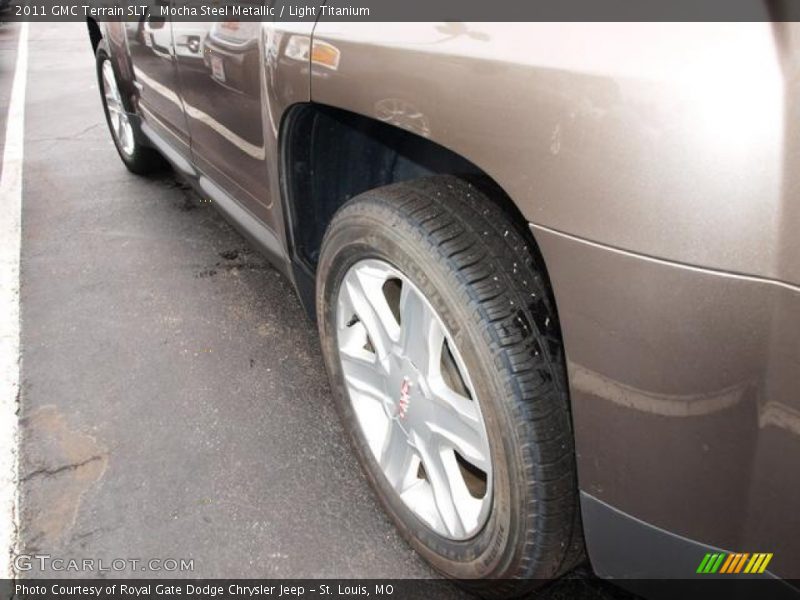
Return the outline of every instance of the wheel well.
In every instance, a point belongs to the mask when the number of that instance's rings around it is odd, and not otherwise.
[[[514,203],[494,180],[469,160],[430,140],[395,126],[350,112],[318,104],[301,104],[291,110],[284,121],[282,134],[284,191],[287,202],[288,227],[293,263],[303,266],[309,276],[314,274],[324,232],[337,209],[354,196],[371,189],[428,175],[449,174],[468,179],[505,211],[537,253],[537,249],[526,221]]]
[[[316,320],[316,269],[323,236],[335,212],[351,198],[365,191],[393,183],[412,180],[426,175],[447,174],[464,178],[477,187],[504,212],[531,250],[556,320],[555,329],[561,337],[557,305],[545,262],[526,219],[513,201],[497,182],[472,162],[435,142],[389,124],[350,112],[319,104],[299,104],[289,111],[281,126],[281,170],[287,229],[293,273],[302,304],[311,319]]]
[[[103,37],[101,30],[96,20],[92,18],[87,18],[87,25],[88,29],[93,52],[96,53],[98,45]]]

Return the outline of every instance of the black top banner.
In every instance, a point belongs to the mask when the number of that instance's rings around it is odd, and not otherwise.
[[[310,21],[322,20],[357,22],[423,22],[456,21],[479,22],[511,21],[516,22],[636,21],[676,22],[709,21],[726,22],[800,20],[800,2],[793,0],[480,0],[329,0],[325,2],[293,0],[0,0],[0,21],[82,21],[89,18],[99,21],[129,21],[169,19],[177,21]]]

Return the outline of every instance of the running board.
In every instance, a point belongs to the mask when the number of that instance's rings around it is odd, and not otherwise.
[[[185,175],[197,179],[198,175],[191,163],[150,127],[148,123],[140,120],[140,129],[154,147],[177,169]]]
[[[286,263],[286,256],[283,245],[274,232],[243,207],[234,199],[204,175],[200,175],[198,182],[199,186],[203,193],[207,195],[226,219],[230,223],[244,236],[277,265],[282,265]]]

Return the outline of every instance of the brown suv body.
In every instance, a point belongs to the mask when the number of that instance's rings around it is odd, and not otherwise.
[[[708,549],[775,553],[769,571],[784,578],[800,578],[800,536],[794,515],[800,503],[800,292],[800,204],[797,200],[798,114],[797,26],[786,24],[358,24],[321,21],[316,23],[106,23],[102,27],[131,110],[141,115],[144,134],[292,278],[305,302],[312,296],[316,233],[333,207],[324,186],[336,188],[344,199],[388,177],[370,164],[370,148],[355,150],[357,132],[376,127],[382,144],[414,148],[409,173],[466,169],[488,175],[505,193],[542,250],[558,309],[566,352],[586,545],[595,571],[609,577],[690,577]],[[310,142],[326,139],[331,149],[309,157]],[[351,133],[339,143],[334,140],[343,127]]]

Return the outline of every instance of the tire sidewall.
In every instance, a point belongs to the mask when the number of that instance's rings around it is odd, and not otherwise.
[[[517,553],[515,532],[526,524],[512,522],[513,517],[525,511],[515,509],[526,501],[516,483],[521,460],[510,416],[501,404],[507,392],[493,363],[485,328],[480,328],[480,317],[469,310],[468,289],[447,266],[446,261],[413,225],[387,207],[372,216],[347,208],[335,219],[326,239],[318,268],[317,302],[319,326],[325,360],[332,384],[335,400],[359,459],[371,483],[378,491],[379,499],[404,535],[417,550],[438,569],[451,577],[468,579],[488,576],[505,571]],[[446,326],[464,362],[479,402],[489,438],[493,475],[492,504],[487,522],[474,537],[463,541],[451,540],[435,533],[411,511],[385,479],[366,441],[351,405],[339,357],[336,324],[336,311],[339,288],[346,273],[356,262],[368,258],[376,258],[387,262],[404,274],[423,292]]]

